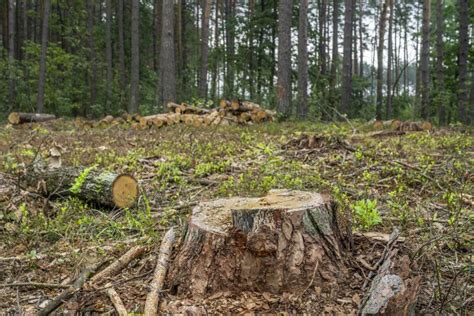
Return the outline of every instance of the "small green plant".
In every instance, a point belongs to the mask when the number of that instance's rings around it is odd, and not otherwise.
[[[71,193],[76,194],[80,193],[81,192],[81,188],[90,172],[96,168],[96,166],[92,166],[83,170],[80,175],[76,178],[74,183],[69,190]]]
[[[382,221],[379,213],[377,209],[377,200],[364,199],[366,200],[359,200],[354,203],[351,207],[355,215],[356,220],[359,226],[364,229],[368,229],[381,223]]]

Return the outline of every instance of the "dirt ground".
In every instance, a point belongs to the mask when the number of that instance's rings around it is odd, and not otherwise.
[[[143,255],[133,261],[106,285],[94,286],[88,283],[62,306],[62,310],[96,313],[113,313],[114,309],[104,290],[113,285],[130,314],[142,312],[162,234],[172,225],[182,232],[193,206],[200,202],[228,196],[262,196],[271,189],[282,188],[329,193],[354,225],[354,251],[348,254],[357,267],[351,273],[353,278],[340,282],[329,291],[319,284],[311,284],[304,293],[284,293],[280,295],[250,292],[222,292],[203,299],[176,297],[166,287],[160,300],[161,312],[212,313],[322,313],[357,314],[370,271],[377,263],[385,246],[383,239],[367,237],[373,232],[385,237],[397,226],[401,232],[400,251],[411,258],[414,272],[423,278],[415,313],[468,314],[474,310],[472,266],[473,261],[474,177],[474,139],[472,130],[458,127],[419,132],[393,133],[375,132],[361,123],[356,131],[344,124],[275,123],[243,127],[233,126],[196,128],[177,125],[158,129],[134,130],[125,125],[78,130],[72,121],[57,120],[38,125],[0,126],[0,288],[0,314],[35,314],[77,277],[84,267],[98,262],[102,268],[136,244],[147,248]],[[110,209],[73,197],[45,197],[37,193],[37,188],[24,187],[20,179],[32,160],[41,157],[47,162],[51,159],[52,148],[59,152],[63,166],[94,166],[99,169],[132,174],[139,181],[140,195],[137,205],[129,209]]]

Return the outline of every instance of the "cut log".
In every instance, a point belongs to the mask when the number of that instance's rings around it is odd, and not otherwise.
[[[231,102],[225,99],[221,99],[219,105],[221,109],[224,109],[231,108]]]
[[[237,292],[246,291],[281,293],[285,292],[300,293],[313,283],[328,289],[340,278],[348,277],[347,263],[345,252],[351,243],[349,222],[339,215],[336,207],[329,197],[316,193],[297,191],[273,190],[264,198],[231,198],[202,203],[194,208],[183,243],[172,264],[167,279],[173,294],[200,297],[223,291]]]
[[[387,120],[385,121],[377,120],[373,123],[373,127],[376,129],[385,129],[389,128],[396,129],[400,126],[402,122],[399,120],[394,119],[392,120]]]
[[[114,117],[110,115],[105,116],[102,120],[100,120],[98,125],[102,127],[104,127],[108,126],[114,121]]]
[[[46,196],[53,195],[74,195],[79,197],[102,205],[121,208],[129,207],[133,205],[138,197],[138,184],[135,178],[127,174],[117,174],[109,172],[96,172],[93,168],[75,167],[63,167],[59,169],[44,168],[36,166],[27,171],[24,177],[27,184],[40,189],[40,192]]]
[[[421,122],[405,121],[407,122],[402,122],[397,128],[397,130],[402,131],[425,131],[430,130],[432,129],[432,125],[430,122],[426,121]]]
[[[56,119],[56,116],[51,114],[33,113],[29,113],[13,112],[9,114],[8,118],[8,122],[13,125],[23,124],[24,123],[39,122],[43,122],[52,120]]]

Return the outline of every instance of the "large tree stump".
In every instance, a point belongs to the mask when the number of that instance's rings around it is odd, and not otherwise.
[[[36,166],[33,168],[28,169],[24,176],[27,184],[37,187],[39,191],[47,196],[52,195],[74,195],[86,200],[92,201],[96,203],[108,206],[122,208],[132,206],[135,202],[138,196],[138,184],[135,178],[126,174],[117,174],[109,172],[99,172],[92,168],[75,167],[48,168]]]
[[[203,203],[194,208],[182,245],[174,260],[168,275],[168,283],[173,293],[196,296],[204,296],[220,291],[250,291],[280,293],[285,292],[300,293],[313,284],[323,287],[334,285],[338,279],[347,276],[347,263],[345,252],[350,244],[350,227],[346,218],[339,216],[335,205],[327,195],[298,191],[274,190],[262,198],[232,198]]]

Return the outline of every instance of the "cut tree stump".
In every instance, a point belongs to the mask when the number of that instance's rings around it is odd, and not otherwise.
[[[135,202],[138,196],[138,184],[135,178],[127,174],[117,174],[109,172],[100,172],[90,169],[87,172],[85,167],[73,167],[49,168],[36,166],[28,169],[24,176],[26,183],[35,187],[46,196],[55,195],[59,196],[64,195],[74,195],[86,200],[92,201],[99,204],[114,207],[123,208],[132,206]]]
[[[13,125],[23,124],[24,123],[39,122],[43,122],[56,119],[56,116],[51,114],[33,113],[29,113],[13,112],[9,114],[8,118],[8,122]]]
[[[336,284],[338,279],[348,277],[347,267],[348,263],[346,253],[351,243],[350,226],[347,217],[341,216],[329,196],[301,191],[273,190],[264,198],[231,198],[202,203],[194,208],[182,245],[171,265],[168,277],[168,284],[174,294],[202,297],[221,291],[250,291],[280,293],[286,292],[301,293],[313,284],[324,287]]]

